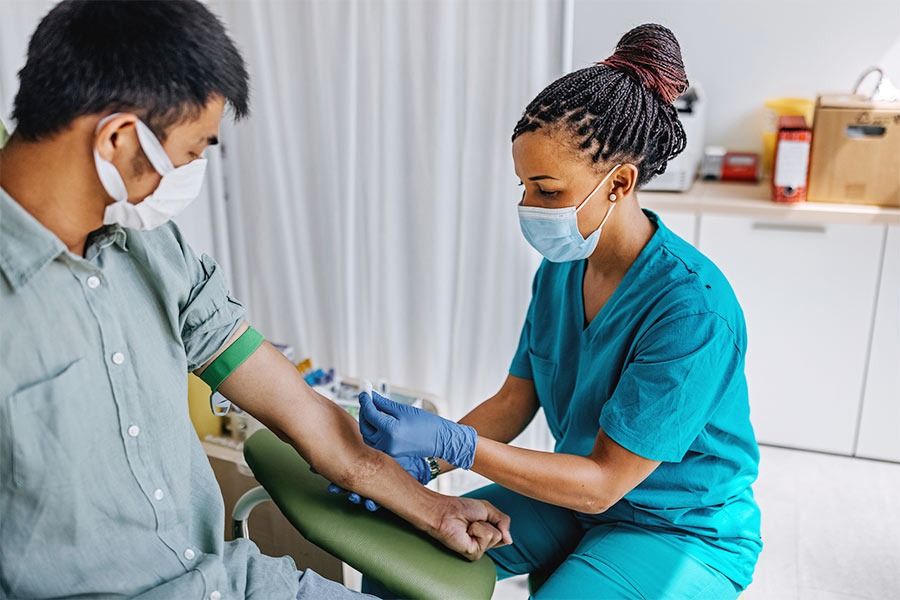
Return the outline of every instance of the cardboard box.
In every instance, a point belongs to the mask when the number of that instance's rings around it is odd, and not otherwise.
[[[900,102],[869,101],[863,95],[821,95],[817,100],[810,164],[808,199],[814,202],[850,203],[900,207]]]
[[[783,203],[803,202],[807,200],[807,181],[810,146],[812,135],[803,116],[783,116],[779,117],[777,139],[774,157],[774,165],[772,179],[772,201]]]

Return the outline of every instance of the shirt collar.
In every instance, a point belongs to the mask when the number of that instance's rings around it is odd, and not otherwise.
[[[47,264],[67,249],[61,240],[32,216],[0,187],[0,267],[13,288],[18,288],[24,285]]]
[[[0,268],[14,289],[22,287],[47,264],[67,250],[64,244],[55,234],[45,227],[12,198],[6,191],[0,188]],[[95,256],[104,248],[114,242],[126,251],[126,231],[120,225],[107,225],[95,231],[89,237],[86,255],[89,260]]]
[[[119,224],[109,224],[97,229],[88,236],[85,258],[90,261],[105,248],[111,244],[114,243],[123,250],[127,252],[127,234],[125,229]]]

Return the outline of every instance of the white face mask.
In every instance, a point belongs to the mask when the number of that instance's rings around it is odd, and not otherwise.
[[[162,176],[162,180],[154,192],[138,204],[133,204],[128,201],[127,190],[120,174],[112,163],[103,159],[95,149],[93,154],[98,175],[106,191],[116,202],[105,207],[104,224],[116,224],[135,229],[148,230],[160,226],[179,214],[200,194],[208,159],[200,158],[176,169],[157,138],[143,122],[138,119],[136,129],[141,147],[156,171]],[[107,122],[120,114],[116,113],[101,120],[97,127],[98,131]]]

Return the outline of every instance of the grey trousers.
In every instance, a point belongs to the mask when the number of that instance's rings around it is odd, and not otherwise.
[[[308,569],[299,573],[300,585],[297,596],[297,600],[379,600],[374,596],[363,594],[350,590],[342,585],[327,579],[323,577],[312,570]]]

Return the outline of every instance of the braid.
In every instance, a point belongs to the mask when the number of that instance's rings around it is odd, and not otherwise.
[[[679,45],[671,31],[661,25],[647,24],[635,28],[625,34],[619,42],[613,55],[601,62],[562,77],[548,86],[527,106],[524,114],[514,129],[512,139],[543,127],[556,126],[571,134],[579,149],[590,154],[593,163],[613,159],[634,163],[639,169],[638,186],[643,185],[654,176],[665,172],[667,162],[683,151],[686,144],[686,136],[673,103],[688,87]]]

